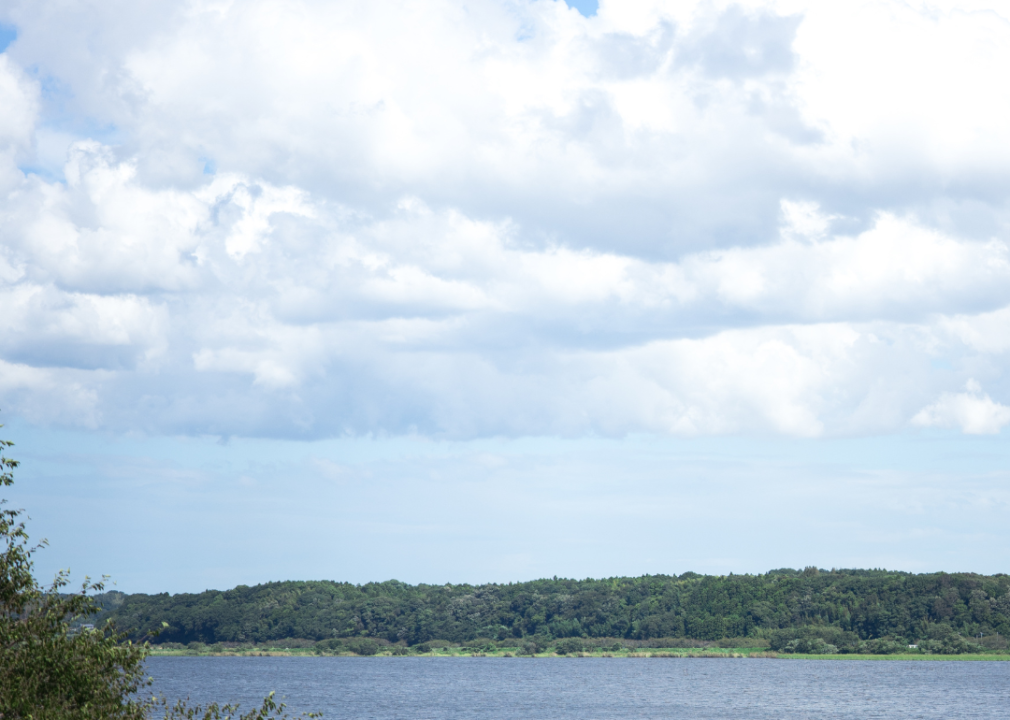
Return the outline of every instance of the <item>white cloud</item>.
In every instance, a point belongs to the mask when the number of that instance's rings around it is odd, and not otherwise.
[[[650,255],[673,256],[689,249],[766,241],[773,232],[779,200],[805,187],[834,213],[843,204],[864,219],[879,209],[927,208],[942,199],[949,182],[972,183],[979,176],[1006,180],[1005,91],[978,68],[1000,67],[1010,31],[994,13],[935,12],[885,0],[838,7],[824,3],[707,3],[627,2],[604,6],[590,21],[556,1],[471,3],[425,2],[279,4],[259,2],[110,5],[101,13],[70,2],[56,15],[49,3],[14,3],[9,13],[20,29],[15,57],[52,73],[68,86],[64,103],[117,130],[143,178],[151,182],[196,183],[208,157],[219,167],[378,210],[407,194],[483,215],[508,216],[577,244]],[[984,214],[1007,218],[1001,201],[986,200]],[[82,43],[82,25],[102,36],[104,42]]]
[[[16,163],[25,159],[31,146],[32,135],[38,116],[38,89],[28,80],[23,71],[4,54],[0,53],[0,106],[4,109],[0,116],[0,193],[5,193],[14,187],[19,179]]]
[[[8,164],[0,184],[0,354],[11,374],[36,380],[0,385],[3,408],[72,423],[46,399],[63,382],[80,397],[81,422],[166,431],[320,436],[346,432],[418,432],[465,436],[494,434],[777,433],[800,436],[889,431],[909,422],[998,430],[1010,388],[1002,372],[1010,346],[1003,328],[1010,301],[1009,133],[1001,122],[1010,99],[996,73],[1010,44],[1010,24],[993,10],[927,7],[884,0],[836,8],[824,3],[605,2],[590,20],[551,0],[516,2],[274,3],[103,5],[13,3],[4,11],[19,29],[19,41],[0,60],[0,98],[13,110],[0,121],[0,148]],[[52,165],[52,148],[73,138],[61,181],[21,172],[14,163]],[[953,392],[971,377],[983,381],[995,396]]]
[[[961,314],[941,319],[940,324],[944,331],[968,347],[982,355],[1002,355],[1010,351],[1010,307],[1004,307],[993,311],[974,314]]]
[[[912,424],[927,427],[959,427],[965,434],[996,434],[1005,426],[1010,423],[1010,407],[994,401],[986,394],[982,393],[980,385],[973,380],[969,380],[963,393],[943,393],[936,402],[924,408],[913,417]]]
[[[105,149],[91,144],[74,150],[67,187],[27,179],[17,206],[41,208],[34,216],[12,215],[4,352],[48,366],[101,369],[99,404],[116,401],[140,382],[146,394],[174,407],[163,421],[194,428],[262,432],[263,416],[237,412],[223,401],[239,392],[264,409],[286,407],[298,432],[417,430],[454,435],[647,431],[686,434],[764,431],[803,436],[894,427],[904,408],[924,391],[906,387],[874,418],[853,420],[872,396],[879,374],[908,379],[908,360],[923,362],[950,331],[904,321],[925,307],[950,308],[996,297],[1010,278],[1003,245],[954,239],[886,215],[858,237],[831,236],[815,206],[784,205],[781,239],[771,246],[700,253],[673,264],[561,246],[531,247],[519,242],[523,230],[507,222],[478,221],[407,198],[386,221],[351,213],[295,191],[235,175],[219,176],[188,192],[144,189],[128,163],[109,164]],[[699,318],[715,318],[719,331],[695,338],[683,336]],[[131,408],[103,409],[108,422],[137,422]],[[95,235],[79,218],[102,218],[102,243],[86,241]],[[101,265],[99,285],[79,268]],[[39,227],[63,227],[48,236]]]

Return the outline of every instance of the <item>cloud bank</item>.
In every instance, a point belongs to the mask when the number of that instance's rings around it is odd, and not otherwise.
[[[415,433],[461,439],[495,435],[776,434],[799,436],[886,433],[909,427],[956,427],[968,433],[996,433],[1009,423],[1010,230],[1010,95],[998,72],[1010,63],[1010,21],[1005,11],[979,3],[870,3],[604,1],[590,19],[560,1],[278,3],[254,2],[8,3],[0,20],[18,30],[0,61],[0,407],[37,423],[160,433],[297,437]]]

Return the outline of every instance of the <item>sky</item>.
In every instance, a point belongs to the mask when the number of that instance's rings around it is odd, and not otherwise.
[[[1005,572],[1010,494],[1010,123],[1010,9],[1005,3],[899,0],[835,3],[789,0],[381,0],[106,0],[0,0],[0,420],[22,466],[6,496],[32,517],[29,531],[51,543],[35,560],[42,578],[69,567],[75,580],[107,574],[126,592],[184,592],[285,579],[430,582],[504,582],[542,577],[761,572],[778,567],[883,567],[911,571]]]

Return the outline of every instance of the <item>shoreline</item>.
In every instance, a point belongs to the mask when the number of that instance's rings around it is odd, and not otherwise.
[[[248,650],[217,652],[202,652],[190,650],[151,650],[149,657],[336,657],[391,658],[411,657],[420,658],[451,658],[492,657],[521,659],[546,658],[569,659],[592,658],[631,659],[768,659],[791,660],[868,661],[926,661],[990,662],[1010,661],[1010,653],[990,653],[947,655],[919,653],[903,653],[888,655],[850,654],[791,654],[744,648],[728,649],[721,651],[698,651],[690,652],[683,649],[656,649],[645,652],[585,652],[566,654],[547,652],[530,655],[519,655],[510,651],[473,653],[449,650],[395,655],[391,652],[380,652],[370,656],[358,655],[351,653],[318,653],[309,649],[253,648]]]

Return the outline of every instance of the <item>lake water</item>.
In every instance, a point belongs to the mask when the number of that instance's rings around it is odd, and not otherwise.
[[[498,720],[573,719],[730,719],[813,718],[823,719],[912,718],[1010,718],[1010,662],[901,661],[817,661],[764,659],[452,658],[256,657],[242,658],[156,657],[147,661],[157,691],[171,698],[190,696],[193,701],[240,701],[244,711],[258,705],[271,689],[295,711],[322,711],[327,719],[370,719],[451,720],[467,718]]]

